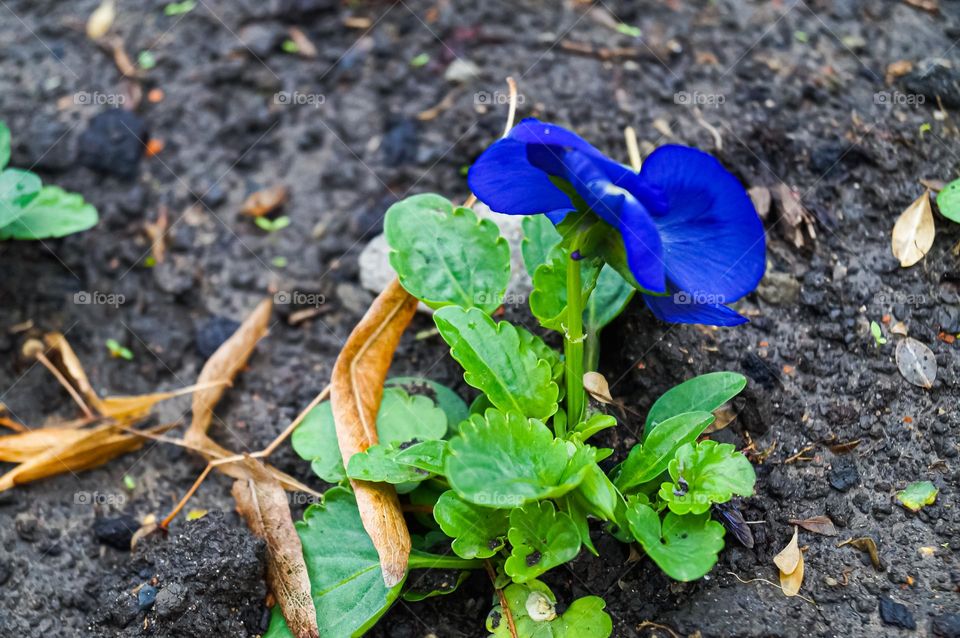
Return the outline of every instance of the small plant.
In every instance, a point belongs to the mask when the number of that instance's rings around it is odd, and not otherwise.
[[[510,274],[510,250],[495,225],[435,194],[416,195],[389,208],[384,225],[391,263],[406,291],[433,309],[436,328],[479,396],[469,406],[448,388],[425,379],[393,379],[385,389],[376,422],[379,442],[342,463],[331,403],[317,405],[292,436],[293,447],[325,482],[342,483],[306,512],[299,528],[322,636],[362,635],[400,596],[409,601],[453,592],[470,569],[487,569],[499,593],[486,621],[487,632],[496,637],[560,636],[606,638],[614,626],[601,597],[587,596],[561,604],[540,577],[586,550],[595,554],[589,523],[595,520],[622,542],[635,543],[670,577],[687,582],[708,574],[724,545],[724,526],[711,518],[713,506],[753,493],[756,475],[748,459],[729,445],[699,439],[714,419],[713,412],[744,389],[747,379],[733,372],[717,372],[692,378],[659,397],[647,415],[641,442],[606,472],[600,464],[616,451],[595,445],[594,438],[618,421],[589,403],[582,378],[598,364],[599,335],[638,291],[655,316],[670,322],[731,326],[747,321],[726,305],[753,291],[764,271],[764,230],[742,185],[712,157],[689,147],[665,146],[650,154],[639,173],[609,159],[569,130],[527,119],[478,158],[468,175],[472,192],[496,212],[525,215],[523,257],[534,284],[528,306],[541,327],[563,337],[563,354],[524,328],[490,317],[503,301]],[[384,585],[375,548],[365,532],[349,484],[348,480],[391,483],[408,503],[423,534],[416,536],[408,567],[454,570],[448,578],[426,580],[412,572],[394,588]],[[275,609],[268,637],[290,636],[279,609]]]
[[[132,351],[118,342],[116,339],[106,339],[105,344],[110,354],[114,358],[121,358],[128,361],[132,360],[134,356]]]
[[[81,195],[68,192],[56,186],[44,186],[39,176],[30,171],[8,167],[11,153],[11,137],[9,129],[4,122],[0,121],[0,239],[34,240],[59,237],[89,229],[98,222],[98,214],[95,208],[84,200]]]

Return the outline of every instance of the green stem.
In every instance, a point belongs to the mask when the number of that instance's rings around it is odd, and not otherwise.
[[[463,559],[459,557],[450,555],[438,555],[416,550],[412,550],[410,555],[408,564],[410,569],[480,569],[484,567],[482,560]]]
[[[567,427],[573,429],[579,424],[583,414],[585,399],[585,392],[583,387],[584,339],[582,318],[583,312],[581,269],[581,261],[570,258],[567,267],[567,302],[566,331],[564,345],[566,379]],[[570,251],[577,251],[576,240]],[[561,437],[565,436],[565,432],[556,432],[557,436]]]
[[[584,361],[585,371],[596,371],[599,365],[600,345],[599,332],[595,330],[589,330],[586,334],[585,342]]]

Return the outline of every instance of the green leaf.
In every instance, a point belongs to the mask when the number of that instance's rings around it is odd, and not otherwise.
[[[377,417],[377,430],[380,444],[392,444],[396,446],[414,440],[421,441],[444,438],[447,433],[447,416],[429,397],[421,395],[410,395],[400,388],[388,388],[384,391]]]
[[[496,323],[481,310],[474,308],[466,310],[452,305],[439,309],[434,315],[434,320],[443,338],[451,346],[451,355],[465,370],[464,379],[468,384],[484,392],[493,404],[503,411],[513,411],[534,418],[545,419],[556,412],[559,388],[552,378],[553,373],[550,363],[541,359],[531,347],[523,347],[518,330],[507,321]]]
[[[551,250],[548,261],[538,267],[533,275],[533,289],[530,295],[529,303],[532,314],[539,320],[540,324],[546,328],[562,332],[566,323],[567,301],[567,266],[571,259],[567,250],[558,246]],[[582,259],[580,263],[583,290],[581,302],[581,308],[594,288],[602,265],[598,260]]]
[[[300,537],[317,613],[320,636],[360,636],[376,623],[400,594],[403,582],[388,590],[385,586],[377,552],[362,524],[355,499],[352,493],[342,488],[333,488],[325,493],[323,505],[312,505],[306,510],[303,520],[295,524]],[[287,638],[292,635],[275,607],[269,630],[264,638]]]
[[[617,425],[617,421],[615,417],[600,413],[591,415],[587,420],[580,423],[574,431],[578,434],[581,440],[585,441],[591,437],[604,430]]]
[[[915,512],[917,512],[925,506],[933,504],[936,500],[939,489],[930,481],[921,481],[912,483],[905,489],[897,492],[897,499],[907,508]]]
[[[95,207],[85,201],[81,195],[68,192],[56,186],[44,186],[28,204],[22,208],[21,214],[12,222],[0,228],[0,239],[30,240],[61,237],[86,230],[97,224],[98,213]],[[0,203],[0,211],[4,205]]]
[[[561,616],[556,616],[556,598],[550,589],[539,580],[531,580],[522,584],[517,583],[511,584],[504,589],[504,595],[516,625],[517,634],[523,638],[608,638],[612,633],[613,629],[611,617],[604,611],[605,603],[599,596],[589,596],[576,599]],[[497,605],[487,617],[486,628],[494,638],[510,638],[511,634],[501,606]]]
[[[660,422],[648,435],[642,444],[638,444],[633,447],[621,467],[615,482],[618,488],[623,492],[655,478],[665,470],[677,451],[682,445],[695,441],[713,421],[715,417],[709,412],[700,411],[679,414]]]
[[[454,434],[459,423],[469,417],[469,410],[465,401],[450,388],[432,380],[420,377],[394,377],[387,380],[385,384],[388,387],[399,387],[411,395],[424,395],[434,400],[447,417],[448,429],[448,434]]]
[[[659,515],[649,506],[634,502],[625,512],[631,532],[652,560],[671,578],[681,581],[695,580],[707,574],[717,561],[719,552],[724,546],[724,527],[718,522],[711,520],[709,514],[681,516],[669,511],[661,524]]]
[[[551,368],[551,378],[558,386],[562,392],[563,388],[562,381],[565,369],[563,356],[558,351],[551,347],[540,337],[528,331],[521,327],[516,328],[520,342],[521,349],[529,348],[536,354],[538,358],[547,361]]]
[[[336,483],[344,479],[346,475],[338,445],[332,408],[329,401],[324,401],[307,413],[300,425],[296,428],[291,436],[291,444],[295,452],[302,458],[311,462],[311,469],[323,480],[330,483]]]
[[[181,15],[192,11],[196,6],[195,0],[184,0],[181,2],[173,2],[166,5],[164,11],[165,16],[171,17]]]
[[[584,312],[584,328],[586,332],[596,334],[603,328],[615,319],[626,307],[633,296],[636,290],[627,282],[610,266],[604,265],[600,272],[594,289],[587,302]]]
[[[11,136],[10,131],[5,122],[0,121],[0,172],[7,167],[11,156]]]
[[[960,178],[947,184],[942,190],[937,193],[936,200],[937,207],[943,216],[955,222],[960,223]],[[2,149],[2,131],[0,131],[0,149]],[[2,168],[2,161],[0,161],[0,168]]]
[[[388,209],[384,221],[385,237],[391,248],[389,259],[403,287],[432,308],[454,305],[466,308],[476,307],[488,313],[499,307],[502,302],[510,276],[510,252],[508,242],[501,237],[497,225],[488,220],[480,220],[470,209],[453,207],[449,200],[434,194],[423,194],[410,197],[395,204]]]
[[[401,450],[395,447],[375,444],[351,457],[347,469],[347,475],[352,479],[395,484],[416,483],[431,477],[429,472],[413,466],[401,463],[397,459],[397,455]]]
[[[433,474],[442,474],[445,462],[447,450],[447,442],[442,440],[426,440],[400,449],[395,456],[397,462],[414,467]]]
[[[712,503],[724,503],[730,500],[734,494],[742,496],[752,495],[756,478],[755,472],[748,459],[731,444],[721,444],[708,439],[696,445],[688,442],[678,450],[674,459],[670,461],[668,470],[673,481],[661,484],[659,495],[667,504],[671,511],[677,514],[700,514],[708,511]]]
[[[588,508],[587,512],[602,520],[609,521],[615,519],[615,511],[620,498],[618,491],[600,467],[595,462],[588,466],[583,479],[578,486],[576,491],[583,499]]]
[[[0,173],[0,229],[8,225],[24,214],[26,206],[38,195],[42,187],[42,183],[39,177],[31,172],[18,169],[7,168]]]
[[[583,478],[588,462],[593,462],[592,449],[582,448],[570,456],[565,440],[555,439],[550,430],[540,421],[526,418],[514,412],[505,413],[490,408],[484,416],[474,415],[461,425],[461,433],[449,441],[449,451],[445,466],[445,474],[451,486],[461,498],[478,505],[497,508],[513,508],[531,501],[560,496],[575,488]]]
[[[531,277],[539,266],[547,262],[552,249],[560,244],[562,238],[550,220],[544,215],[525,215],[521,221],[524,237],[521,244],[521,251],[526,269]]]
[[[558,512],[552,501],[543,501],[515,509],[510,514],[510,527],[508,536],[512,547],[511,552],[505,563],[505,570],[515,582],[522,583],[537,577],[541,574],[576,557],[580,548],[580,537],[578,529],[571,518],[565,512]]]
[[[701,375],[688,380],[670,389],[655,402],[648,413],[645,425],[645,436],[648,436],[657,424],[667,419],[683,413],[700,411],[711,412],[720,407],[739,393],[746,385],[746,379],[743,375],[732,372],[722,371]]]
[[[457,555],[466,558],[491,558],[504,547],[506,534],[509,527],[509,510],[488,508],[472,504],[460,498],[452,489],[442,494],[434,507],[433,516],[445,534],[453,539],[452,548]]]

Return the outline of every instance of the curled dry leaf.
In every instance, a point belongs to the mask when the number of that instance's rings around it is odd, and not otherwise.
[[[288,188],[281,184],[257,191],[248,196],[242,205],[241,212],[246,215],[254,217],[261,217],[275,210],[287,202],[288,196]]]
[[[52,448],[65,446],[84,438],[88,433],[74,428],[66,428],[50,427],[37,429],[16,434],[0,437],[0,462],[15,463],[21,463]]]
[[[317,48],[301,29],[291,26],[288,30],[288,34],[290,38],[296,45],[298,55],[307,58],[315,58],[319,55]]]
[[[765,220],[768,217],[772,202],[772,196],[769,189],[764,186],[754,186],[749,189],[748,193],[761,220]]]
[[[252,478],[235,481],[232,490],[238,510],[254,533],[267,542],[267,581],[280,607],[289,629],[295,638],[319,638],[319,631],[315,607],[311,593],[311,587],[299,536],[293,524],[288,501],[283,488],[258,460],[247,458],[244,463]]]
[[[417,300],[403,289],[395,278],[376,299],[349,337],[334,366],[331,382],[331,401],[339,445],[344,464],[348,464],[352,456],[377,443],[376,418],[382,396],[384,382],[396,348],[403,333],[416,311]],[[377,550],[386,587],[393,587],[405,577],[411,546],[411,541],[394,487],[390,484],[351,480],[363,524]]]
[[[803,248],[808,239],[812,241],[816,239],[815,220],[812,214],[805,208],[801,202],[799,194],[792,189],[786,184],[781,182],[777,187],[775,193],[780,202],[782,219],[785,223],[787,237],[796,248]]]
[[[936,378],[938,369],[936,359],[931,350],[924,344],[912,338],[908,337],[898,342],[895,355],[898,368],[903,377],[912,384],[927,389],[931,389]]]
[[[930,191],[926,190],[921,196],[905,209],[896,222],[892,234],[892,253],[900,261],[901,267],[909,267],[919,262],[927,253],[933,245],[935,230],[934,222],[930,200]]]
[[[731,404],[727,403],[713,411],[715,419],[704,431],[704,434],[710,434],[724,429],[737,419],[738,414]]]
[[[860,537],[845,541],[837,545],[838,548],[847,545],[851,546],[862,551],[867,552],[874,567],[878,571],[884,571],[884,567],[881,561],[875,541],[869,537]]]
[[[833,522],[827,515],[819,515],[805,519],[789,519],[789,523],[803,528],[808,531],[818,534],[828,536],[837,536],[838,534]]]
[[[780,582],[783,593],[787,596],[796,596],[799,592],[803,580],[804,570],[803,556],[798,544],[798,529],[795,525],[792,539],[783,550],[774,557],[774,561],[780,572]]]
[[[74,386],[87,403],[100,413],[102,407],[101,400],[94,390],[78,357],[63,334],[56,332],[44,334],[44,343],[52,352],[48,353],[53,361],[60,364],[58,368],[62,369],[68,379]]]
[[[614,400],[611,396],[608,383],[604,376],[600,373],[591,371],[587,372],[583,375],[583,382],[584,388],[593,399],[603,404],[613,404]]]
[[[128,396],[122,395],[105,397],[100,403],[100,411],[102,415],[123,422],[137,421],[146,417],[157,403],[172,398],[199,391],[211,387],[210,385],[202,386],[198,384],[173,391]],[[225,385],[227,382],[219,382],[212,385]]]

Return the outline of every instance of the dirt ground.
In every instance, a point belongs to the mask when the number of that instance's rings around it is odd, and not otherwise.
[[[292,292],[320,305],[320,315],[293,326],[287,320],[298,305],[278,305],[273,328],[221,406],[213,435],[233,450],[256,450],[270,441],[327,382],[333,359],[372,296],[359,286],[357,255],[380,230],[384,209],[407,193],[434,191],[460,199],[468,195],[462,169],[501,133],[507,75],[520,83],[520,113],[571,126],[612,156],[625,158],[622,129],[633,125],[644,147],[677,141],[713,152],[748,186],[793,186],[809,214],[816,237],[795,246],[796,231],[775,202],[768,222],[768,278],[740,307],[752,323],[728,330],[657,324],[639,302],[606,331],[601,368],[616,395],[642,414],[666,388],[697,373],[730,368],[751,377],[734,422],[715,437],[752,450],[758,473],[757,495],[741,504],[757,540],[753,550],[729,541],[715,570],[699,583],[673,584],[649,560],[629,561],[629,549],[596,529],[599,559],[585,553],[547,579],[562,601],[592,593],[605,597],[618,636],[837,636],[960,635],[960,514],[957,510],[960,346],[940,338],[960,331],[960,227],[938,217],[936,245],[920,264],[903,270],[890,253],[890,232],[898,213],[923,192],[919,179],[953,180],[960,169],[960,1],[939,0],[939,14],[916,7],[924,2],[854,0],[545,2],[531,1],[200,0],[189,14],[165,17],[163,1],[120,2],[114,31],[132,59],[149,49],[157,65],[143,74],[137,118],[120,127],[111,107],[134,108],[133,82],[122,77],[111,55],[86,38],[83,25],[98,1],[4,0],[0,3],[0,115],[14,132],[13,166],[33,167],[45,180],[82,193],[102,214],[95,229],[60,241],[0,244],[0,401],[28,425],[76,415],[69,398],[44,369],[19,356],[24,339],[52,329],[66,333],[101,393],[128,394],[183,387],[195,381],[207,346],[266,295]],[[0,637],[256,636],[266,628],[262,549],[233,511],[228,480],[215,475],[189,505],[212,511],[200,521],[175,523],[170,536],[133,553],[117,549],[137,518],[167,512],[203,467],[186,451],[157,444],[80,475],[65,475],[0,494]],[[492,595],[483,573],[449,596],[415,604],[399,603],[370,635],[399,638],[480,636]],[[835,538],[800,532],[807,570],[801,599],[782,596],[772,559],[793,534],[788,519],[830,515],[840,534]],[[395,373],[430,376],[470,397],[439,338],[413,339],[431,320],[419,315],[397,357]],[[935,353],[940,371],[932,390],[912,386],[898,373],[889,327],[899,321]],[[267,234],[238,212],[247,194],[280,182],[290,187],[289,228]],[[897,504],[893,493],[915,480],[931,480],[941,489],[936,503],[914,515]],[[170,221],[164,262],[149,268],[146,226],[166,208]],[[129,135],[139,124],[165,147],[124,176],[143,141]],[[319,50],[313,60],[284,52],[282,44],[295,24]],[[286,445],[273,458],[280,469],[323,487]],[[604,441],[624,456],[641,421],[631,417]],[[881,570],[862,551],[838,543],[863,536],[876,540]],[[188,416],[188,398],[162,405],[157,423]],[[103,343],[113,337],[132,350],[133,361],[111,358]],[[875,346],[868,323],[884,318],[889,344]],[[888,64],[912,61],[913,72],[888,78]],[[834,454],[830,446],[854,441],[852,452]],[[524,316],[523,307],[507,307],[511,320]],[[156,87],[165,95],[156,103],[145,96]],[[937,96],[950,115],[938,118]]]

